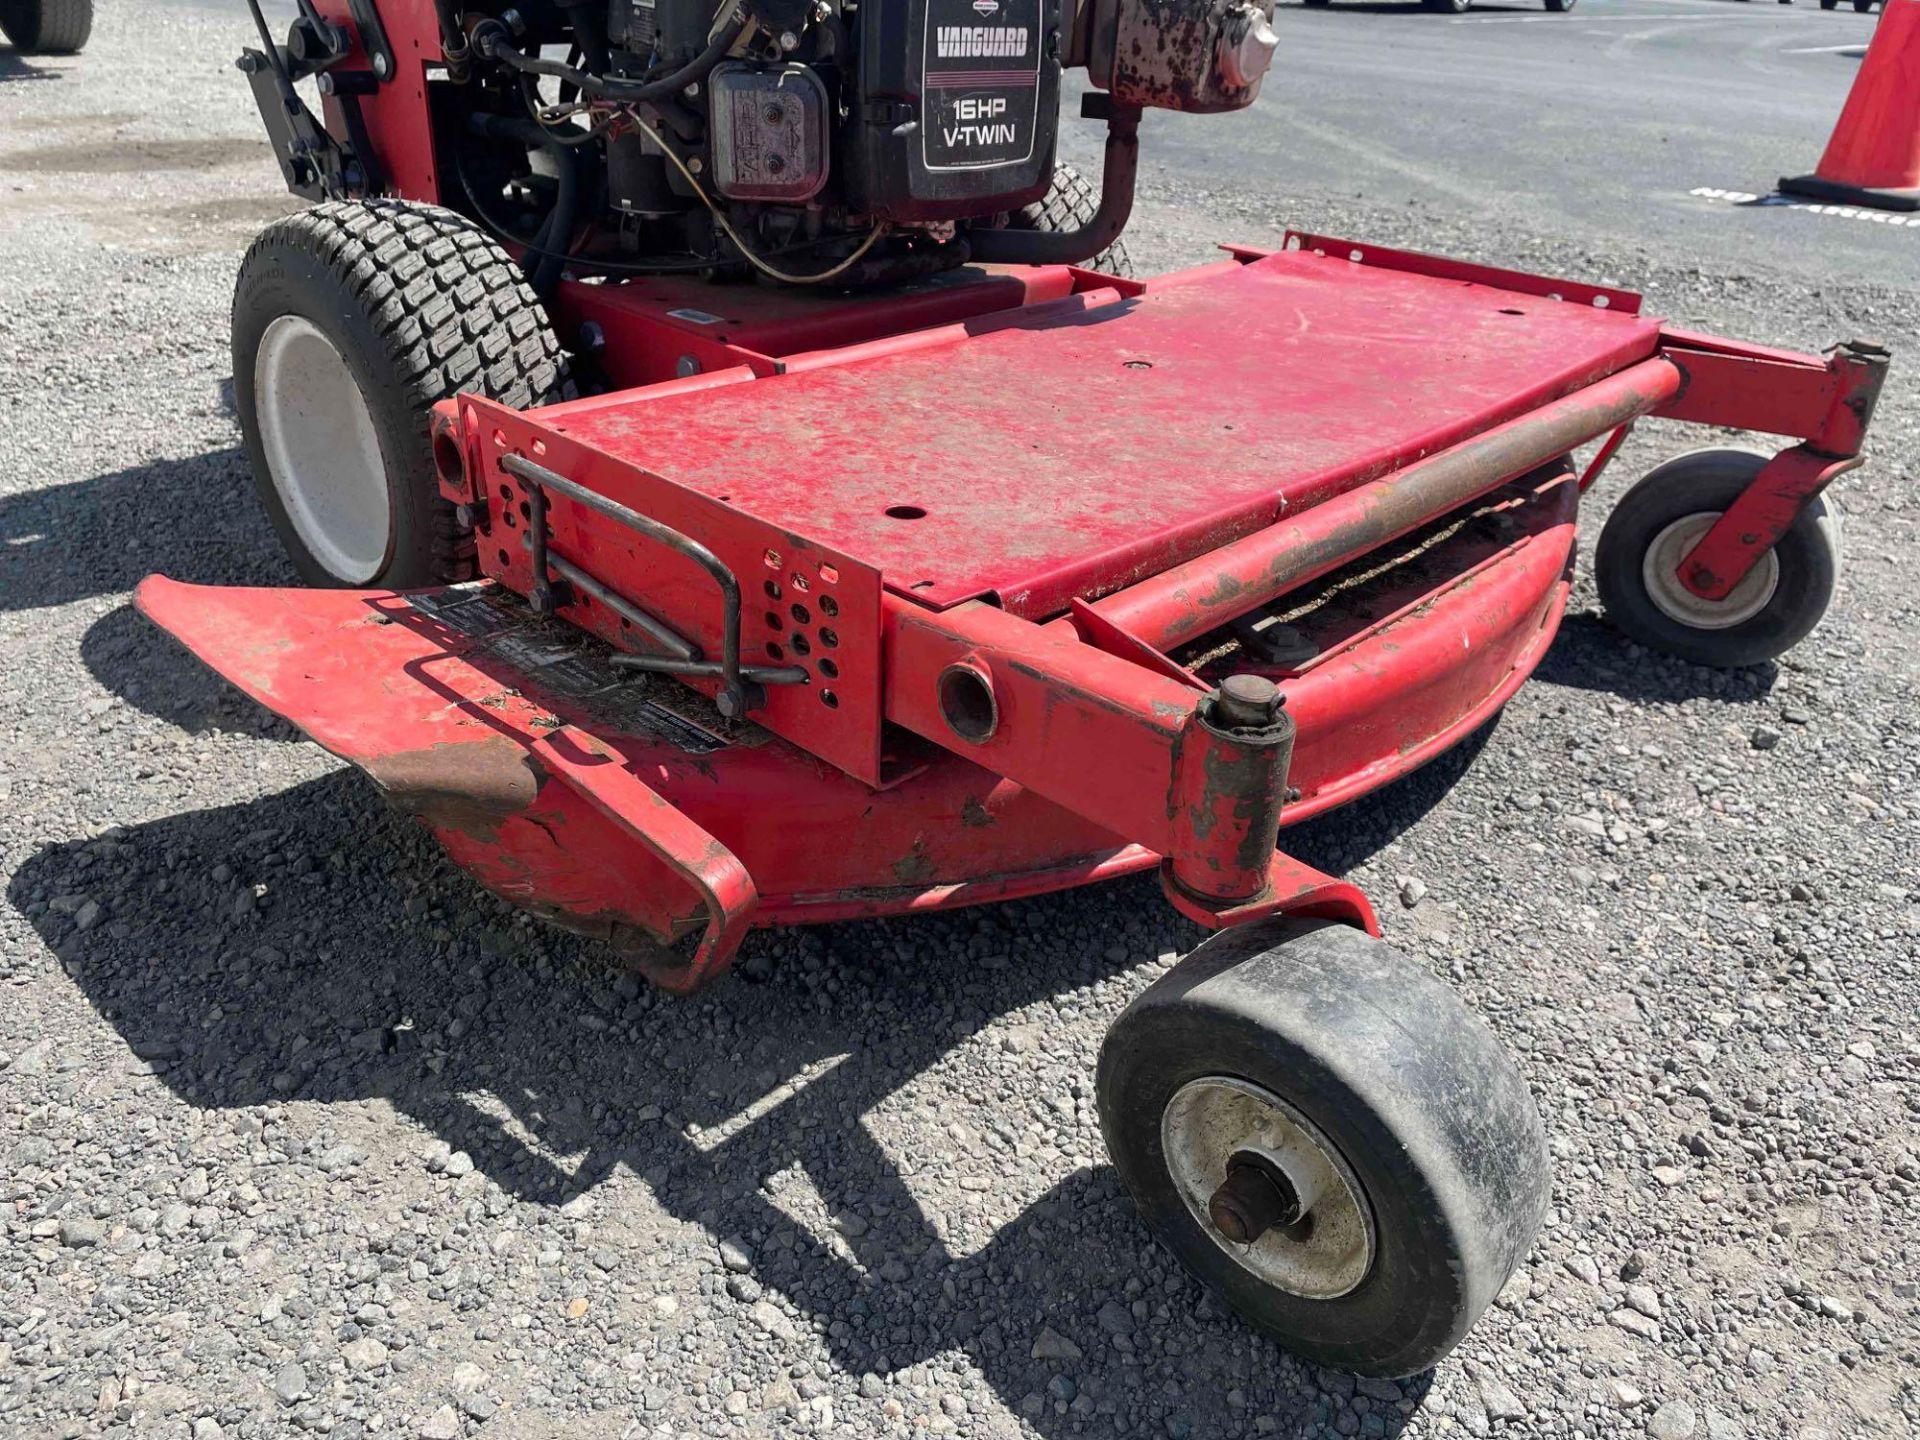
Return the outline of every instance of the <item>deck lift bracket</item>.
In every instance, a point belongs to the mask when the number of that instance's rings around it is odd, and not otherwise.
[[[1823,388],[1826,409],[1805,441],[1776,455],[1680,561],[1679,580],[1691,592],[1710,601],[1724,599],[1792,526],[1803,509],[1838,476],[1860,465],[1862,444],[1888,370],[1890,351],[1878,342],[1856,339],[1837,346],[1829,355]],[[1696,352],[1681,362],[1691,376],[1705,367],[1727,363],[1725,356]],[[1755,367],[1749,362],[1742,377],[1751,376]]]
[[[354,3],[353,12],[359,33],[324,18],[309,0],[300,0],[300,14],[291,24],[286,45],[274,42],[258,0],[248,0],[262,48],[245,48],[235,63],[246,76],[288,190],[310,201],[334,200],[379,193],[383,186],[358,100],[394,74],[393,56],[371,6]],[[348,139],[338,140],[296,91],[295,81],[314,76],[321,94],[336,103]],[[359,49],[365,53],[373,67],[369,70],[341,68]]]

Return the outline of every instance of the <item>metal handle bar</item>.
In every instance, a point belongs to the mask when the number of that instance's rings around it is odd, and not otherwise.
[[[526,482],[532,493],[527,541],[534,571],[534,588],[528,599],[537,614],[551,614],[555,604],[547,574],[549,567],[630,622],[672,653],[666,656],[615,655],[612,662],[624,668],[696,678],[718,678],[723,684],[713,700],[723,716],[736,719],[764,704],[763,685],[805,683],[808,674],[803,667],[742,666],[740,659],[741,593],[737,578],[728,566],[706,546],[676,530],[514,453],[501,458],[501,468]],[[650,615],[627,602],[589,574],[550,551],[546,493],[550,489],[694,561],[714,579],[722,594],[722,659],[717,663],[703,659],[699,647]]]

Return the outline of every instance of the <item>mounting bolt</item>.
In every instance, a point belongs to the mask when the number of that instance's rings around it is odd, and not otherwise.
[[[731,720],[742,719],[752,711],[761,707],[766,703],[765,688],[757,682],[744,680],[734,684],[723,682],[713,697],[714,706],[722,717]]]
[[[797,49],[800,43],[800,38],[794,31],[782,31],[778,39],[779,48],[783,53],[790,53]]]
[[[1274,722],[1284,704],[1284,698],[1276,685],[1264,676],[1243,673],[1229,676],[1216,691],[1214,699],[1215,716],[1223,725],[1239,728],[1255,728],[1268,726]]]
[[[1272,1228],[1293,1224],[1300,1216],[1299,1200],[1290,1183],[1275,1167],[1243,1155],[1230,1160],[1226,1178],[1208,1201],[1208,1216],[1217,1230],[1233,1244],[1251,1245]]]
[[[383,52],[374,55],[372,59],[372,69],[375,75],[383,80],[387,79],[392,69],[391,61],[388,55]]]

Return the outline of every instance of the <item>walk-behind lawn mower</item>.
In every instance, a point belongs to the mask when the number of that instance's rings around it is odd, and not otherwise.
[[[1613,512],[1598,546],[1602,596],[1627,635],[1702,664],[1750,665],[1786,651],[1818,622],[1837,579],[1829,480],[1856,464],[1887,355],[1858,341],[1818,359],[1679,331],[1644,315],[1634,294],[1308,235],[1142,282],[1117,246],[1130,207],[1142,110],[1226,111],[1252,102],[1275,43],[1259,0],[721,0],[526,0],[498,12],[449,0],[311,0],[287,36],[242,56],[290,187],[321,204],[271,225],[245,257],[233,310],[234,378],[246,445],[270,516],[311,589],[229,589],[147,579],[139,606],[233,683],[363,770],[487,887],[549,920],[602,938],[675,992],[712,982],[752,927],[919,913],[1062,889],[1154,867],[1170,903],[1217,934],[1146,991],[1117,1022],[1098,1061],[1098,1106],[1113,1161],[1166,1246],[1251,1321],[1318,1362],[1389,1375],[1430,1367],[1464,1334],[1529,1248],[1549,1193],[1542,1128],[1524,1082],[1489,1032],[1447,990],[1385,946],[1364,895],[1275,848],[1279,830],[1406,774],[1485,723],[1542,658],[1568,599],[1578,501],[1638,416],[1762,430],[1801,441],[1775,455],[1702,449],[1656,469]],[[1082,113],[1106,125],[1099,195],[1054,161],[1062,72],[1086,70]]]

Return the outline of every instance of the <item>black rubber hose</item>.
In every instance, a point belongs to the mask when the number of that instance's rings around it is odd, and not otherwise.
[[[1077,264],[1098,255],[1119,237],[1129,218],[1133,204],[1139,152],[1138,129],[1141,112],[1136,108],[1117,108],[1109,117],[1104,153],[1100,202],[1095,214],[1086,225],[1074,230],[1055,232],[1002,229],[972,228],[967,233],[974,261],[981,263],[1020,264]]]
[[[612,66],[605,20],[607,8],[604,0],[559,0],[560,7],[567,16],[585,62],[585,70],[589,73],[602,74]]]
[[[543,302],[552,297],[569,257],[579,204],[582,157],[578,151],[560,146],[555,152],[559,167],[559,185],[555,203],[534,245],[545,250],[530,276],[530,285]]]
[[[543,301],[550,298],[570,257],[568,252],[579,209],[583,154],[532,120],[477,112],[469,117],[469,127],[482,138],[506,138],[546,150],[556,161],[558,187],[555,202],[527,247],[530,255],[537,254],[540,258],[527,269],[531,287]]]
[[[457,82],[464,82],[470,51],[466,35],[460,23],[456,8],[456,0],[434,0],[434,7],[441,33],[443,57],[448,62],[450,77]]]
[[[658,79],[642,82],[627,82],[596,76],[560,62],[528,56],[516,48],[504,28],[495,22],[476,32],[483,55],[522,72],[555,77],[577,86],[582,93],[603,99],[630,103],[651,101],[667,97],[704,78],[754,23],[748,20],[736,29],[715,37],[699,55],[682,67]]]

